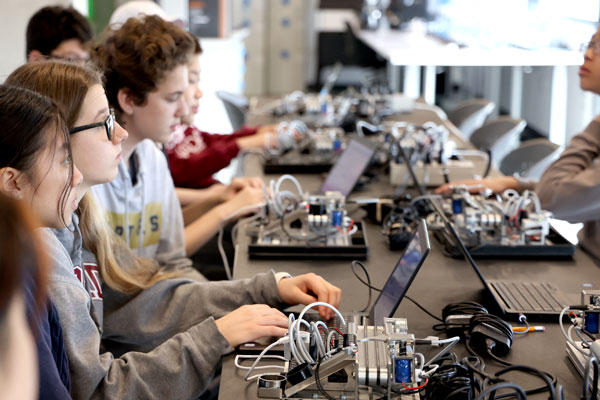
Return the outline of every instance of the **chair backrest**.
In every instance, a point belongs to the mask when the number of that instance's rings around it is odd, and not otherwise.
[[[218,98],[222,101],[224,105],[232,126],[234,130],[238,130],[242,128],[245,123],[246,119],[246,113],[245,111],[248,107],[248,103],[247,99],[243,96],[223,91],[217,91],[216,94]]]
[[[562,151],[561,147],[544,138],[534,139],[523,142],[521,146],[511,152],[504,157],[500,163],[500,171],[505,175],[511,175],[518,173],[521,177],[540,179],[542,175],[552,162],[556,160]]]
[[[487,121],[479,128],[474,131],[470,138],[471,143],[477,148],[481,150],[489,150],[492,158],[492,162],[496,165],[511,151],[517,148],[520,142],[520,136],[527,124],[525,120],[521,119],[516,119],[509,116],[501,116]]]
[[[456,108],[448,113],[448,118],[460,131],[465,139],[469,139],[472,134],[477,128],[481,127],[487,118],[495,108],[495,103],[489,100],[481,98],[477,98],[461,102]]]

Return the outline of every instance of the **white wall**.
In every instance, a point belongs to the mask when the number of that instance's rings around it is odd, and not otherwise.
[[[61,5],[68,6],[70,2],[67,0],[2,0],[2,12],[0,15],[0,48],[2,52],[2,57],[0,57],[0,82],[3,82],[8,75],[17,67],[26,61],[25,52],[25,36],[27,24],[30,17],[39,9],[48,5]]]

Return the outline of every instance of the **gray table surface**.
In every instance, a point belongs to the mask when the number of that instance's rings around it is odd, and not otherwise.
[[[484,293],[483,286],[469,264],[464,260],[447,258],[443,255],[441,246],[430,233],[432,250],[412,284],[407,294],[436,315],[441,316],[441,310],[446,304],[459,301],[472,300],[491,306],[491,302]],[[580,290],[600,288],[598,265],[582,249],[577,249],[574,259],[561,261],[477,260],[484,277],[491,279],[542,280],[557,284],[574,304],[578,303]],[[252,260],[248,258],[247,245],[248,239],[240,228],[234,266],[234,279],[246,278],[271,269],[288,272],[294,275],[310,272],[317,273],[343,290],[340,308],[343,312],[362,309],[366,304],[368,291],[351,272],[350,262],[343,260]],[[509,362],[533,366],[553,374],[564,387],[566,398],[577,399],[581,392],[582,380],[566,357],[564,340],[557,321],[539,323],[546,326],[546,332],[529,334],[516,337],[511,351],[505,359]],[[366,224],[369,246],[369,257],[364,263],[369,271],[374,286],[382,287],[402,252],[389,251],[380,227],[373,224]],[[244,373],[233,366],[233,356],[229,356],[224,360],[220,392],[220,399],[257,399],[256,383],[243,382]],[[403,300],[395,316],[408,318],[409,331],[419,337],[437,335],[431,328],[436,322],[407,300]],[[391,192],[386,175],[382,176],[368,187],[366,192],[353,194],[353,196],[376,196]],[[305,191],[317,190],[322,180],[322,176],[297,174]],[[420,110],[400,117],[418,123],[438,119],[430,112]],[[260,159],[256,157],[246,157],[246,175],[261,175]],[[528,387],[541,384],[535,378],[515,374],[514,381]],[[487,370],[493,371],[502,367],[487,359]],[[465,346],[460,345],[455,348],[460,356],[468,355]],[[545,393],[532,398],[548,398]],[[274,176],[264,176],[270,180]]]

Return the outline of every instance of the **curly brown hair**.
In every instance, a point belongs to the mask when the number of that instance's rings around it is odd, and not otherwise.
[[[119,106],[117,98],[118,92],[122,89],[126,90],[133,99],[134,103],[139,106],[145,103],[147,94],[156,90],[158,85],[167,73],[179,66],[187,64],[195,48],[195,43],[189,34],[180,27],[157,16],[152,15],[137,19],[132,17],[117,29],[108,27],[104,34],[105,38],[92,48],[91,57],[93,62],[104,71],[106,94],[109,102],[119,116],[122,111]]]

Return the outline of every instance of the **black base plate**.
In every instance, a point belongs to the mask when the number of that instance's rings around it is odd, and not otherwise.
[[[323,242],[317,241],[312,242],[296,241],[284,244],[256,244],[256,237],[252,237],[248,248],[249,258],[254,259],[325,259],[352,259],[365,260],[368,255],[368,245],[366,233],[363,229],[363,222],[356,222],[357,232],[350,237],[352,242],[350,246],[330,246]]]
[[[470,247],[469,251],[474,258],[492,258],[533,259],[557,259],[571,259],[575,252],[576,246],[568,241],[556,231],[552,227],[550,233],[547,238],[548,245],[527,245],[511,246],[495,244],[484,244],[477,246]],[[455,244],[453,239],[444,231],[436,231],[434,234],[438,241],[444,245],[445,254],[453,258],[463,258],[462,254]]]

